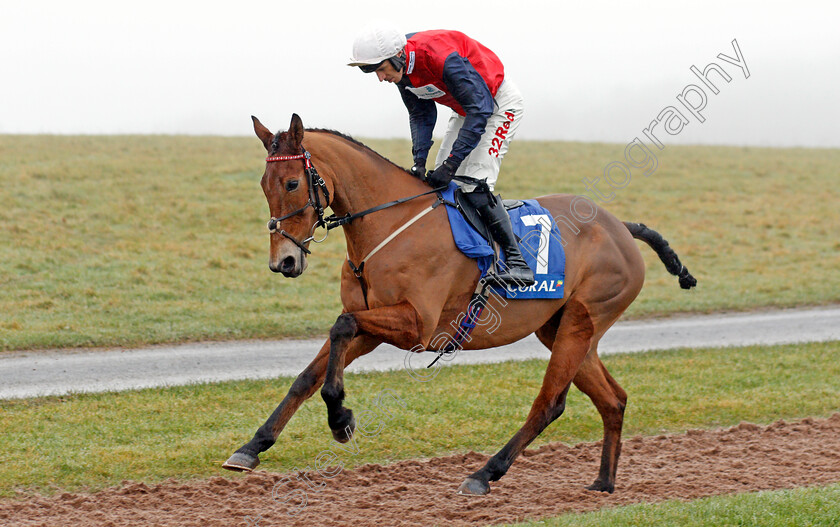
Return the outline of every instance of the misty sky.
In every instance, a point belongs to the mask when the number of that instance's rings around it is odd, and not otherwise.
[[[362,138],[409,137],[407,115],[395,88],[346,65],[355,33],[372,19],[391,20],[406,32],[441,28],[461,30],[496,51],[526,98],[526,112],[518,138],[629,143],[669,105],[684,111],[691,121],[678,136],[664,136],[663,143],[739,144],[777,146],[840,146],[840,9],[836,1],[757,2],[656,0],[648,2],[482,1],[453,2],[329,1],[188,2],[166,1],[125,2],[4,0],[0,9],[0,133],[114,134],[135,133],[250,135],[252,113],[273,129],[287,128],[292,111],[300,114],[307,126],[331,128]],[[704,87],[707,98],[702,124],[678,103],[676,96],[692,83]],[[712,74],[720,91],[716,96],[688,69],[693,65],[701,69],[714,60],[733,78],[728,84]],[[735,58],[732,40],[736,38],[750,74],[716,57],[721,53]],[[445,122],[450,110],[440,107],[439,125]]]

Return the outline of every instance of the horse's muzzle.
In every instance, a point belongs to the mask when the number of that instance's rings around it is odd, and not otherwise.
[[[295,278],[301,275],[308,265],[305,257],[302,253],[288,255],[278,260],[270,259],[269,263],[269,267],[272,272],[279,273],[288,278]]]

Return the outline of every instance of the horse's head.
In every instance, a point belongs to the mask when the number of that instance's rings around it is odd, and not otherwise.
[[[288,132],[272,134],[256,117],[252,117],[256,134],[262,141],[268,153],[265,172],[260,182],[269,206],[271,217],[268,226],[270,233],[270,251],[269,266],[272,271],[281,273],[286,277],[298,277],[307,267],[306,256],[311,237],[329,201],[326,185],[311,165],[302,146],[304,131],[303,123],[298,115],[294,113]]]

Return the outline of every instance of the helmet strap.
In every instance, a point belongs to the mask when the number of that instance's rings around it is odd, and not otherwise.
[[[405,55],[403,52],[402,56],[396,55],[388,59],[387,59],[398,72],[404,70],[406,63]]]

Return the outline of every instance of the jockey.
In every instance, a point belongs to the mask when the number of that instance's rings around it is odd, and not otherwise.
[[[523,258],[514,235],[509,217],[499,197],[492,194],[500,169],[501,162],[518,127],[524,110],[523,99],[516,86],[505,78],[503,64],[491,50],[460,32],[443,30],[424,31],[405,35],[393,27],[371,27],[362,31],[355,40],[350,66],[358,66],[364,73],[375,73],[380,80],[396,84],[409,114],[414,164],[410,172],[435,188],[448,185],[454,178],[468,200],[478,211],[495,241],[499,243],[506,257],[506,268],[498,271],[499,280],[521,286],[535,284],[534,275]],[[426,159],[433,142],[432,135],[437,117],[436,102],[453,109],[433,170],[426,175]]]

